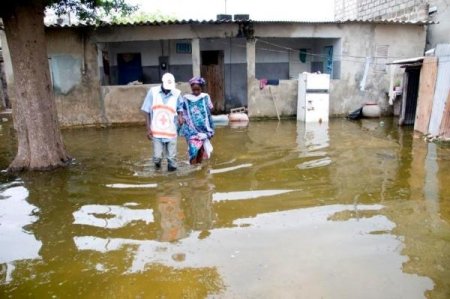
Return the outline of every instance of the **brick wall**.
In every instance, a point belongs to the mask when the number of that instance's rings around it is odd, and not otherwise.
[[[427,20],[428,16],[428,0],[353,0],[347,1],[339,0],[335,0],[335,19],[340,20],[350,19],[354,18],[371,20],[388,19],[408,21],[420,21]]]

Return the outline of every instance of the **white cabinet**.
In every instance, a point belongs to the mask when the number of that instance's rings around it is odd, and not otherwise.
[[[330,79],[329,74],[319,74],[303,73],[299,75],[298,86],[297,120],[308,122],[319,122],[328,121],[329,115],[329,91]]]

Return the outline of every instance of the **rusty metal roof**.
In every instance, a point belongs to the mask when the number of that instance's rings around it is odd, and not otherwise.
[[[245,22],[251,22],[255,24],[303,24],[307,25],[334,24],[391,24],[418,25],[422,25],[437,24],[433,21],[409,21],[403,20],[383,19],[379,20],[361,19],[332,20],[324,21],[299,21],[277,20],[202,20],[195,20],[191,19],[185,20],[152,21],[128,22],[119,23],[105,22],[101,22],[97,24],[81,23],[69,25],[65,24],[50,24],[46,27],[53,28],[65,28],[88,27],[105,27],[150,26],[177,25],[191,24],[192,25],[206,25],[229,24],[237,24]]]

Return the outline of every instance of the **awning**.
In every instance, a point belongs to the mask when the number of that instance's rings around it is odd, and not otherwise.
[[[423,61],[424,57],[425,56],[420,56],[422,57],[418,57],[403,59],[394,61],[386,64],[390,65],[405,65],[421,63]]]

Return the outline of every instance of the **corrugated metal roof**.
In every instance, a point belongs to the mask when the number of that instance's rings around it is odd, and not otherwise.
[[[303,24],[307,25],[312,24],[350,24],[354,23],[365,24],[391,24],[420,25],[437,24],[433,21],[413,21],[397,20],[383,19],[379,20],[359,19],[334,20],[322,21],[299,21],[277,20],[197,20],[189,19],[187,20],[181,20],[134,22],[115,23],[107,22],[101,22],[96,25],[85,23],[81,23],[69,25],[65,24],[62,25],[58,24],[53,24],[47,25],[47,27],[54,28],[83,27],[106,27],[129,26],[152,26],[175,25],[191,24],[198,25],[204,25],[227,24],[233,23],[237,24],[245,22],[251,22],[255,24]]]
[[[397,64],[410,64],[420,62],[422,62],[424,58],[424,56],[419,56],[421,57],[416,57],[404,59],[398,60],[392,61],[394,62],[387,63],[388,65]]]

